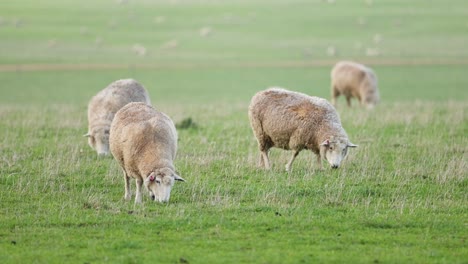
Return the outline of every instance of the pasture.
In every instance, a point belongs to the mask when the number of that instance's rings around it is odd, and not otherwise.
[[[0,263],[389,263],[467,263],[468,205],[468,4],[463,0],[444,1],[362,0],[311,1],[253,0],[227,1],[191,0],[145,0],[61,1],[3,0],[0,6]],[[382,102],[371,112],[358,107],[346,108],[344,99],[339,100],[338,111],[351,141],[360,147],[351,150],[343,166],[337,170],[315,168],[313,153],[302,151],[289,174],[283,169],[291,153],[276,148],[271,151],[272,170],[265,171],[257,167],[259,152],[247,118],[248,101],[256,92],[273,85],[330,99],[330,71],[333,63],[342,59],[361,61],[372,67],[378,75]],[[197,125],[179,129],[179,147],[175,166],[187,183],[176,183],[168,204],[153,203],[146,194],[140,207],[123,200],[124,186],[122,172],[112,157],[98,158],[82,136],[87,130],[86,108],[90,98],[114,80],[132,77],[146,87],[156,108],[166,113],[178,124],[189,118]]]

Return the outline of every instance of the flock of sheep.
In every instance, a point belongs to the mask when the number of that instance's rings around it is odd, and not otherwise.
[[[142,203],[142,189],[143,183],[149,192],[152,200],[163,202],[169,201],[171,189],[175,181],[185,181],[175,170],[174,164],[177,148],[177,132],[173,122],[168,116],[152,107],[148,93],[143,86],[133,79],[125,79],[113,82],[90,100],[88,107],[88,131],[84,136],[88,138],[89,145],[100,155],[108,155],[110,151],[123,169],[125,182],[125,200],[131,200],[130,177],[136,180],[135,203]],[[325,99],[274,87],[256,93],[252,98],[248,111],[250,123],[260,151],[260,165],[269,170],[270,164],[268,150],[273,147],[294,151],[285,169],[290,172],[294,160],[301,150],[310,150],[317,155],[317,162],[322,168],[322,159],[326,160],[332,168],[338,168],[347,154],[349,148],[357,147],[348,138],[335,107]],[[351,98],[357,98],[362,106],[372,109],[379,101],[376,76],[370,68],[354,62],[343,61],[337,63],[331,71],[331,84],[332,103],[336,106],[336,98],[341,95],[345,96],[349,107]]]

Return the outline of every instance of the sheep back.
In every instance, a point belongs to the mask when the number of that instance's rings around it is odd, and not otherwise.
[[[120,109],[116,114],[111,126],[110,133],[110,147],[112,154],[129,176],[142,179],[158,168],[169,168],[174,170],[173,161],[175,159],[177,147],[177,133],[174,125],[171,119],[163,113],[144,103],[138,102],[132,102]]]
[[[341,121],[333,106],[327,100],[279,88],[272,88],[259,92],[253,96],[249,109],[249,117],[252,128],[261,148],[264,144],[266,148],[275,147],[288,150],[291,149],[297,150],[304,149],[309,149],[318,155],[320,150],[320,143],[328,137],[332,136],[347,137],[346,133],[341,126]]]
[[[112,83],[98,93],[89,101],[88,108],[88,132],[86,135],[89,139],[89,145],[99,153],[97,154],[108,154],[108,135],[110,126],[116,112],[130,102],[143,102],[149,104],[151,103],[147,92],[141,84],[132,79],[122,79]]]

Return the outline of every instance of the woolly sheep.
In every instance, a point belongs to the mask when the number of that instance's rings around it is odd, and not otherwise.
[[[136,180],[136,192],[135,203],[142,203],[142,195],[141,190],[143,183],[148,190],[152,199],[161,202],[165,202],[169,201],[171,189],[175,181],[186,181],[176,173],[173,163],[176,155],[177,145],[177,134],[176,129],[171,119],[163,113],[144,103],[138,102],[134,102],[128,104],[117,112],[111,126],[110,133],[110,149],[113,156],[118,161],[124,172],[125,184],[125,200],[131,200],[130,182],[130,176]]]
[[[328,101],[324,99],[286,90],[281,88],[274,87],[259,92],[253,96],[249,108],[249,119],[261,153],[260,158],[260,166],[264,166],[268,170],[270,167],[268,153],[269,149],[273,147],[288,150],[293,150],[293,154],[286,166],[286,170],[290,171],[294,160],[301,150],[306,149],[310,150],[316,154],[318,164],[322,169],[322,158],[326,159],[332,168],[338,168],[347,154],[348,148],[358,147],[349,141],[348,137],[345,131],[342,127],[340,119],[335,109]]]
[[[131,102],[144,102],[148,104],[151,103],[147,92],[143,86],[135,80],[131,79],[122,79],[112,83],[102,90],[91,99],[88,105],[88,132],[84,136],[88,138],[88,143],[90,147],[97,151],[98,155],[109,155],[109,130],[115,114],[120,108]]]
[[[336,98],[342,94],[346,97],[348,107],[351,107],[351,98],[354,97],[360,101],[361,105],[365,106],[369,109],[373,108],[379,101],[379,94],[377,86],[377,78],[374,72],[369,68],[361,64],[349,61],[341,61],[334,66],[331,72],[331,91],[332,96],[331,100],[333,105],[336,106]]]

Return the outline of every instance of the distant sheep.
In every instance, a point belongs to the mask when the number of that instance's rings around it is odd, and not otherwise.
[[[161,202],[165,202],[169,201],[171,189],[175,181],[186,181],[176,173],[173,163],[176,155],[177,145],[177,134],[176,129],[171,119],[166,115],[156,110],[152,107],[144,103],[135,102],[128,104],[117,112],[111,126],[110,135],[110,145],[111,153],[123,169],[125,181],[125,200],[131,200],[130,182],[130,176],[136,180],[136,192],[135,203],[142,203],[142,192],[141,190],[143,183],[148,190],[152,199]]]
[[[379,94],[377,84],[377,78],[374,72],[370,68],[358,63],[347,61],[341,61],[334,66],[331,72],[331,91],[332,96],[331,100],[333,105],[336,106],[336,98],[342,94],[346,97],[348,107],[351,107],[351,98],[354,97],[358,99],[361,104],[369,109],[373,108],[379,101]]]
[[[109,130],[115,114],[120,108],[131,102],[142,102],[150,104],[150,101],[148,93],[142,85],[133,79],[122,79],[112,83],[93,97],[88,104],[88,132],[84,136],[88,138],[88,142],[91,148],[97,151],[98,155],[109,155]]]
[[[268,169],[270,168],[268,153],[270,148],[275,147],[287,150],[293,150],[293,154],[286,166],[286,170],[290,171],[294,160],[301,150],[305,149],[310,150],[317,155],[317,161],[320,167],[322,167],[322,158],[327,160],[332,168],[338,168],[347,154],[348,148],[358,147],[349,141],[348,137],[345,131],[342,127],[340,119],[334,108],[327,100],[279,88],[272,88],[259,92],[253,96],[249,108],[249,117],[252,129],[257,139],[260,152],[260,165]]]

